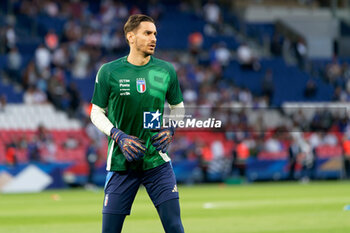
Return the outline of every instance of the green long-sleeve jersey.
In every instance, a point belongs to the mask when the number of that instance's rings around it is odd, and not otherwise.
[[[127,56],[105,64],[99,69],[96,78],[94,91],[91,103],[103,108],[107,108],[107,116],[114,126],[118,128],[127,134],[135,136],[145,141],[147,152],[141,161],[128,162],[123,155],[117,144],[109,137],[108,143],[107,168],[108,171],[123,171],[129,168],[147,170],[158,166],[169,160],[167,154],[156,151],[151,142],[151,138],[156,132],[151,132],[150,128],[155,128],[160,126],[162,121],[162,117],[165,100],[171,105],[176,105],[183,101],[182,95],[176,73],[172,65],[165,61],[155,58],[151,56],[150,60],[146,65],[140,66],[133,65],[127,61]]]

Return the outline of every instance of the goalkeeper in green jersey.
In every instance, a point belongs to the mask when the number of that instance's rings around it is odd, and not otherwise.
[[[166,233],[179,233],[184,232],[180,216],[179,197],[175,177],[170,160],[167,154],[167,149],[174,135],[175,130],[173,126],[162,127],[163,112],[166,99],[171,109],[170,115],[178,115],[184,112],[183,99],[176,73],[173,67],[170,63],[153,57],[156,45],[157,30],[153,19],[148,16],[138,14],[130,16],[124,27],[125,36],[130,48],[130,53],[126,56],[103,65],[97,73],[92,101],[91,119],[97,128],[109,136],[107,162],[107,174],[105,186],[105,196],[103,204],[103,216],[102,233],[116,233],[121,231],[125,217],[130,214],[131,207],[140,185],[144,185],[157,210]]]

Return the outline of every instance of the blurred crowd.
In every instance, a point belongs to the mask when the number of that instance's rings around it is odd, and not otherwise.
[[[332,62],[326,64],[326,65],[323,69],[317,70],[321,73],[322,77],[326,82],[331,84],[334,88],[335,89],[334,94],[332,100],[334,101],[349,102],[350,100],[350,67],[348,63],[346,62],[341,62],[335,57]]]
[[[50,102],[58,109],[66,111],[73,117],[82,117],[85,113],[86,102],[82,99],[74,80],[92,78],[102,64],[123,55],[127,54],[128,48],[124,38],[122,28],[125,21],[130,14],[145,12],[157,20],[161,18],[165,7],[158,1],[154,0],[145,4],[137,5],[125,4],[121,1],[100,1],[93,2],[77,1],[73,2],[57,1],[9,1],[7,8],[8,12],[6,26],[1,27],[1,42],[0,47],[6,56],[7,62],[2,76],[5,81],[9,81],[24,92],[23,102],[27,104],[38,104]],[[252,94],[250,90],[238,87],[228,81],[222,80],[222,73],[232,58],[232,52],[223,43],[214,45],[210,52],[210,66],[199,65],[197,58],[189,57],[184,52],[173,55],[165,51],[161,51],[156,55],[171,61],[175,65],[187,104],[204,105],[214,105],[218,103],[227,103],[231,101],[238,101],[244,103],[253,103],[260,106],[266,106],[268,101],[265,96],[259,97]],[[19,17],[24,17],[35,27],[35,19],[37,15],[42,15],[65,22],[61,32],[57,32],[54,27],[45,32],[44,37],[24,67],[24,54],[21,54],[16,45],[19,40],[24,41],[20,37],[16,22]],[[219,28],[223,19],[220,8],[214,1],[210,1],[199,8],[198,13],[207,23],[205,33],[209,34],[225,32]],[[251,52],[245,44],[238,50],[241,55],[243,66],[249,66]],[[179,10],[188,11],[196,7],[185,2],[179,4]],[[40,33],[33,30],[34,37],[41,37]],[[271,87],[268,87],[268,96],[271,97]],[[194,46],[189,40],[189,48]],[[203,38],[197,43],[202,43]]]
[[[38,104],[50,102],[58,109],[65,111],[72,117],[80,118],[87,126],[88,110],[88,103],[83,100],[74,80],[91,78],[103,63],[127,54],[128,48],[123,35],[123,25],[130,14],[145,13],[160,21],[165,11],[165,7],[159,0],[152,0],[138,5],[126,4],[122,1],[51,1],[25,0],[23,1],[8,1],[7,10],[3,9],[7,24],[0,27],[0,52],[6,55],[7,61],[3,77],[24,92],[23,102],[27,104]],[[279,132],[306,132],[317,131],[308,139],[314,148],[322,144],[342,145],[342,141],[331,132],[340,132],[347,136],[344,140],[350,140],[350,126],[347,118],[323,110],[315,112],[312,118],[305,118],[302,112],[296,112],[291,115],[281,113],[294,123],[284,128],[268,128],[263,121],[257,121],[253,124],[248,122],[248,117],[245,111],[233,112],[227,109],[237,103],[253,109],[267,109],[271,104],[275,89],[272,69],[267,69],[263,78],[261,96],[254,95],[251,90],[236,86],[232,80],[223,79],[223,73],[232,59],[237,59],[242,69],[259,71],[261,66],[255,52],[245,43],[240,44],[236,51],[230,50],[225,43],[215,43],[209,51],[202,50],[203,37],[218,34],[229,35],[234,29],[224,23],[223,10],[214,0],[198,6],[182,1],[179,5],[180,11],[195,11],[206,23],[204,33],[194,32],[188,36],[188,52],[180,51],[157,51],[157,56],[173,63],[178,75],[186,106],[200,106],[208,109],[217,108],[212,114],[223,120],[225,128],[225,140],[234,142],[234,147],[227,152],[222,141],[215,141],[209,146],[199,139],[193,140],[181,135],[174,141],[171,151],[175,160],[195,158],[199,153],[205,160],[222,156],[233,155],[239,146],[241,157],[257,156],[261,151],[276,152],[287,151],[292,140],[290,136],[284,136]],[[335,61],[331,63],[322,71],[324,79],[335,86],[333,101],[348,101],[350,97],[350,71],[348,63],[341,64]],[[23,32],[15,26],[19,16],[28,20],[32,38],[43,37],[27,64],[23,67],[24,57],[16,46],[19,40],[23,41]],[[35,30],[35,18],[39,14],[64,22],[62,32],[53,27],[40,36],[40,31]],[[305,42],[301,40],[293,44],[300,68],[304,69],[307,48]],[[271,53],[275,56],[281,56],[282,39],[277,36],[271,42]],[[304,96],[313,96],[318,86],[311,79],[305,88]],[[27,145],[28,155],[32,160],[37,160],[38,143]],[[50,153],[54,154],[54,144],[50,145],[50,138],[43,140],[39,128],[38,141],[44,141]],[[200,59],[204,51],[208,58],[208,64],[201,64]],[[95,133],[90,133],[91,141],[99,142]],[[6,105],[6,97],[1,97],[0,112],[2,105]]]

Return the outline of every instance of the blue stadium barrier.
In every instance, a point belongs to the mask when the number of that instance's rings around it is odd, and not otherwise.
[[[15,177],[19,174],[30,165],[34,165],[42,171],[49,175],[52,179],[52,183],[45,189],[56,189],[63,188],[67,187],[67,185],[63,180],[63,174],[64,170],[71,166],[71,163],[54,163],[50,164],[44,163],[24,163],[14,166],[0,165],[0,173],[5,172],[6,172]]]
[[[172,163],[175,175],[178,182],[187,183],[192,181],[194,170],[198,167],[198,163],[199,163],[197,160],[193,161],[187,161],[183,160],[185,161],[174,162]]]
[[[79,164],[66,162],[68,163],[24,163],[14,166],[0,165],[0,173],[5,171],[14,177],[17,175],[30,165],[34,165],[52,178],[52,183],[45,189],[52,189],[65,188],[69,186],[81,186],[87,184],[87,173],[80,170],[76,173],[69,169]],[[246,165],[246,177],[249,182],[277,180],[287,180],[289,172],[288,163],[287,159],[269,160],[259,160],[255,158],[248,158]],[[342,169],[341,158],[337,157],[333,157],[331,158],[327,158],[317,159],[315,169],[314,167],[312,179],[340,179],[342,174]],[[196,171],[198,171],[199,162],[197,160],[191,161],[184,160],[182,161],[174,162],[173,165],[174,172],[179,183],[194,183],[196,181]],[[93,180],[95,184],[102,187],[104,185],[106,173],[105,164],[102,164],[96,167]],[[223,182],[227,175],[221,172],[216,172],[214,173],[208,173],[207,181],[216,182]],[[296,166],[295,177],[296,179],[300,179],[302,175],[301,165],[300,164]],[[64,175],[68,170],[70,178],[68,184],[64,180]]]
[[[255,158],[249,158],[247,162],[247,166],[246,175],[248,180],[252,182],[252,181],[275,180],[283,180],[287,179],[289,173],[288,162],[286,159],[272,160],[259,160]],[[342,173],[341,163],[339,163],[339,157],[332,157],[334,158],[317,159],[315,167],[313,171],[313,175],[315,179],[337,179],[341,178],[341,171]],[[300,164],[296,169],[295,174],[295,178],[301,178],[302,173]]]

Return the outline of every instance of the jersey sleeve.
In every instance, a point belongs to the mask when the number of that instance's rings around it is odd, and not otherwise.
[[[109,77],[109,72],[107,72],[106,67],[104,64],[99,70],[97,73],[95,82],[94,91],[91,103],[103,108],[107,107],[110,92]]]
[[[170,64],[169,63],[170,71],[170,81],[166,95],[166,98],[169,104],[171,105],[175,105],[180,103],[183,102],[183,98],[176,72],[175,71],[174,67]]]

